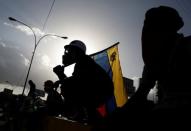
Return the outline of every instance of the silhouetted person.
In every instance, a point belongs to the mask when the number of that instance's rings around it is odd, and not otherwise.
[[[169,120],[174,122],[178,119],[172,119],[176,116],[181,116],[185,110],[191,109],[188,107],[191,106],[191,86],[189,82],[190,78],[184,76],[189,76],[191,73],[191,63],[189,60],[191,57],[190,53],[191,49],[190,47],[191,41],[190,37],[185,37],[181,34],[178,33],[178,31],[184,24],[181,18],[176,10],[170,7],[160,6],[161,7],[151,8],[146,12],[144,24],[142,32],[142,55],[145,66],[144,67],[142,77],[142,81],[137,91],[130,101],[140,103],[145,101],[150,90],[150,89],[154,87],[157,80],[158,86],[158,96],[159,100],[157,105],[152,111],[150,115],[153,115],[153,118],[158,118],[164,120],[163,124]]]
[[[36,96],[36,92],[34,91],[36,91],[36,87],[35,83],[31,80],[29,80],[29,83],[28,81],[30,88],[30,92],[29,90],[28,96],[32,97],[33,98],[37,97]]]
[[[181,39],[182,35],[177,33],[177,32],[183,25],[184,24],[181,18],[176,10],[172,8],[164,6],[161,6],[156,8],[152,8],[146,12],[144,24],[142,32],[142,54],[143,60],[145,65],[143,71],[143,81],[141,87],[136,91],[142,93],[145,98],[151,88],[155,86],[156,81],[158,81],[159,89],[158,87],[159,93],[159,102],[162,98],[163,92],[163,85],[166,81],[168,74],[169,63],[172,55],[179,39]],[[148,88],[142,92],[141,88],[143,84],[143,88]]]
[[[56,116],[62,113],[63,101],[61,96],[58,92],[54,90],[54,83],[50,80],[48,80],[44,82],[44,89],[47,94],[48,92],[48,94],[46,102],[48,114],[51,115]]]
[[[88,118],[88,123],[93,124],[97,123],[100,119],[101,117],[97,110],[97,108],[104,104],[107,100],[111,98],[113,94],[113,83],[108,74],[93,60],[90,56],[86,55],[86,48],[85,44],[81,41],[77,40],[73,40],[70,44],[65,46],[65,52],[62,59],[63,61],[63,65],[65,66],[58,66],[54,68],[54,71],[58,76],[62,84],[61,89],[63,91],[61,91],[66,101],[65,100],[66,103],[70,101],[71,101],[76,104],[80,109],[81,107],[86,110]],[[71,77],[65,77],[67,76],[63,73],[65,68],[63,67],[74,63],[75,63],[74,71]]]

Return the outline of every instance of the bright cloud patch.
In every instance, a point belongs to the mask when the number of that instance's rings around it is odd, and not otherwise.
[[[6,26],[14,28],[23,32],[27,34],[28,35],[33,35],[33,33],[30,28],[29,28],[24,25],[16,25],[16,26],[12,24],[4,22],[4,26],[5,24]],[[45,33],[40,30],[39,28],[34,27],[32,28],[34,31],[36,36],[41,36],[45,34]]]
[[[5,43],[4,42],[0,42],[0,44],[2,47],[6,47]]]
[[[24,64],[26,67],[29,63],[29,60],[22,54],[19,55],[24,59]]]
[[[50,66],[50,59],[47,55],[43,55],[42,58],[42,64],[45,66]]]

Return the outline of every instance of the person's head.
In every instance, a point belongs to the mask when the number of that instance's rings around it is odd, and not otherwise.
[[[44,91],[48,93],[49,93],[52,89],[53,91],[54,85],[53,81],[49,80],[48,80],[44,82]]]
[[[166,31],[171,32],[176,32],[181,28],[183,27],[184,23],[182,19],[178,13],[175,9],[167,6],[161,6],[153,8],[149,9],[146,13],[145,16],[144,26],[149,29],[154,30],[158,30],[164,32]]]
[[[28,81],[28,82],[30,86],[30,91],[33,92],[36,90],[36,87],[35,83],[31,80]]]
[[[64,46],[65,50],[64,54],[62,58],[62,62],[65,66],[70,65],[76,62],[80,57],[81,56],[85,55],[86,53],[86,46],[82,41],[78,40],[76,40],[72,41],[69,45]]]

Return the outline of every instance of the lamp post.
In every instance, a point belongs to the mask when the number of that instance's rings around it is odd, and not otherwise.
[[[22,95],[24,95],[24,90],[25,92],[26,85],[28,78],[31,67],[33,60],[36,50],[37,47],[42,39],[47,36],[54,36],[59,37],[65,39],[67,39],[67,37],[63,37],[58,35],[51,34],[47,34],[43,36],[37,41],[39,42],[36,42],[34,48],[31,59],[29,67],[25,81],[23,90]]]
[[[17,22],[26,26],[30,29],[31,29],[31,30],[33,33],[35,41],[35,44],[32,55],[30,62],[29,68],[27,74],[25,81],[24,86],[22,93],[23,96],[24,94],[24,90],[25,92],[26,85],[30,71],[33,60],[36,50],[37,47],[42,39],[47,36],[54,36],[59,37],[63,39],[67,39],[69,37],[63,37],[58,35],[52,34],[47,34],[39,38],[39,40],[37,41],[35,32],[34,31],[31,27],[24,23],[20,21],[15,19],[16,18],[9,17],[9,20]]]

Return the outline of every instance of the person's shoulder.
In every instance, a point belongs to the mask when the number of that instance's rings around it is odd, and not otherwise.
[[[93,60],[91,56],[87,55],[84,55],[84,58],[90,60],[90,61]]]
[[[189,44],[191,44],[191,35],[189,36],[184,37],[184,41]]]
[[[191,35],[187,36],[182,37],[182,39],[178,47],[179,51],[183,54],[187,55],[187,56],[191,57]]]
[[[188,49],[191,50],[191,35],[189,36],[184,36],[181,41],[180,45],[183,47]]]
[[[95,64],[95,61],[88,55],[84,55],[83,60],[82,58],[83,63],[87,65],[88,66],[92,66],[90,65]]]
[[[177,46],[178,48],[187,46],[191,44],[191,36],[185,36],[182,34],[180,34],[177,40]]]

